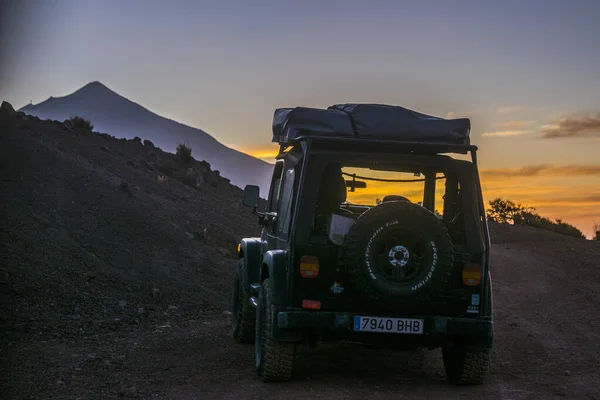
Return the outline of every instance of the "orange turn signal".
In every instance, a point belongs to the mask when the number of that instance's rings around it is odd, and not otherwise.
[[[481,266],[477,264],[465,264],[463,268],[462,276],[464,285],[469,286],[476,286],[480,284],[481,280]]]
[[[321,307],[321,303],[320,301],[310,300],[303,300],[302,303],[302,308],[306,309],[319,310]]]
[[[302,277],[307,278],[317,278],[319,271],[319,261],[317,257],[313,256],[303,256],[300,261],[300,273]]]
[[[237,249],[238,255],[241,251],[241,244],[238,244],[237,247]]]

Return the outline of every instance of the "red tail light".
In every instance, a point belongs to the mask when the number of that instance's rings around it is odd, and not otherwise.
[[[476,286],[480,284],[481,280],[481,266],[477,264],[464,264],[463,269],[462,276],[464,285],[469,286]]]
[[[316,278],[319,273],[319,261],[317,257],[313,256],[303,256],[300,261],[300,275],[304,278]]]
[[[321,303],[320,301],[312,300],[303,300],[302,303],[302,308],[306,309],[319,310],[321,307]]]

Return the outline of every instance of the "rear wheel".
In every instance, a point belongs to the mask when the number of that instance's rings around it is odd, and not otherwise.
[[[471,385],[482,383],[489,370],[492,350],[491,346],[471,345],[467,344],[468,339],[463,339],[442,347],[443,360],[446,373],[450,382],[454,384]],[[486,308],[490,316],[493,314],[492,292],[491,287],[491,280],[488,273],[487,280],[487,295]]]
[[[271,336],[272,328],[272,322],[270,313],[271,305],[271,299],[270,282],[268,278],[263,281],[260,289],[256,317],[255,352],[256,368],[259,378],[264,381],[283,381],[290,380],[292,376],[295,359],[296,348],[294,343],[280,342],[273,340]]]
[[[444,365],[446,373],[450,382],[454,384],[471,385],[482,383],[489,370],[491,355],[491,348],[487,347],[471,347],[461,343],[455,343],[452,345],[442,347]]]
[[[239,343],[252,343],[254,340],[256,313],[255,309],[251,306],[250,301],[251,293],[244,285],[244,260],[240,259],[235,271],[231,321],[232,336]]]

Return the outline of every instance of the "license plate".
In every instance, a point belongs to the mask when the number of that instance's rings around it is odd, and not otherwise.
[[[420,319],[394,318],[380,317],[354,316],[354,331],[377,332],[415,334],[423,334],[424,320]]]

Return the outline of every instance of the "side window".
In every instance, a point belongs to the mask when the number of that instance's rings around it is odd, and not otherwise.
[[[296,171],[296,167],[291,167],[284,172],[283,185],[281,189],[281,193],[278,211],[277,224],[277,231],[280,237],[285,238],[289,237],[289,228],[291,220],[293,200],[295,184]]]
[[[283,165],[283,160],[278,160],[275,165],[273,174],[269,196],[269,200],[267,204],[266,212],[277,212],[280,195],[280,188],[282,179]]]

